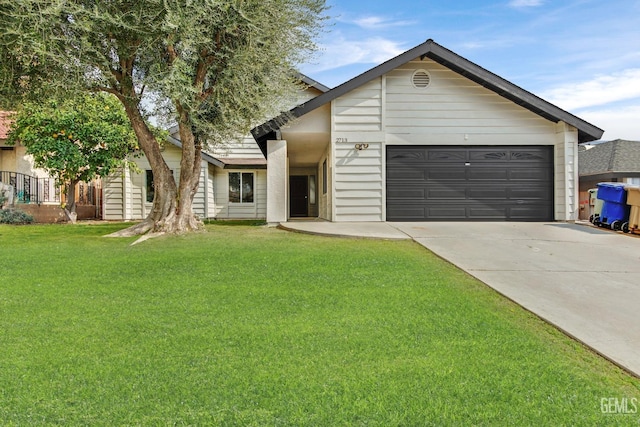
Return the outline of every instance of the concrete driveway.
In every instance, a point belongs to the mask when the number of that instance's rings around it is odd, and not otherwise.
[[[563,223],[429,223],[388,223],[435,253],[476,277],[494,289],[555,325],[634,374],[640,377],[640,237],[630,236],[582,225]]]

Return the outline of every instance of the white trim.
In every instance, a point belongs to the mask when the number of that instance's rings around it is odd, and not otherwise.
[[[229,206],[243,206],[248,207],[253,205],[257,205],[256,184],[256,172],[253,170],[244,170],[239,169],[235,170],[228,170],[227,177],[227,192],[230,193],[230,185],[229,181],[231,173],[240,173],[240,202],[233,202],[229,200]],[[245,174],[249,172],[252,176],[252,181],[253,202],[242,202],[242,174]]]

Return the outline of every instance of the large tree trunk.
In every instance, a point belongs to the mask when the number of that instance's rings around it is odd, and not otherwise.
[[[202,229],[202,223],[195,215],[192,208],[193,200],[198,187],[200,175],[201,152],[189,127],[184,122],[188,122],[185,114],[185,121],[181,119],[179,125],[183,148],[179,186],[176,183],[172,172],[164,160],[158,144],[153,134],[143,119],[136,105],[129,105],[125,102],[125,109],[138,140],[140,147],[147,158],[152,169],[154,182],[154,198],[152,210],[143,222],[111,235],[114,236],[130,236],[144,234],[148,232],[159,233],[183,233]]]

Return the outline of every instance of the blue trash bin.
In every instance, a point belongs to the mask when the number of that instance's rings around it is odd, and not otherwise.
[[[630,208],[626,203],[627,195],[625,184],[619,183],[598,183],[597,199],[603,200],[602,210],[599,225],[607,226],[615,230],[622,230],[625,226],[628,227]]]

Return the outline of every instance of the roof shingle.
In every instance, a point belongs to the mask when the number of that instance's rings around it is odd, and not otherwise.
[[[610,172],[620,173],[624,172],[635,173],[640,173],[640,141],[633,141],[617,139],[612,141],[605,142],[595,145],[594,147],[579,153],[579,175],[584,176],[595,175]]]

